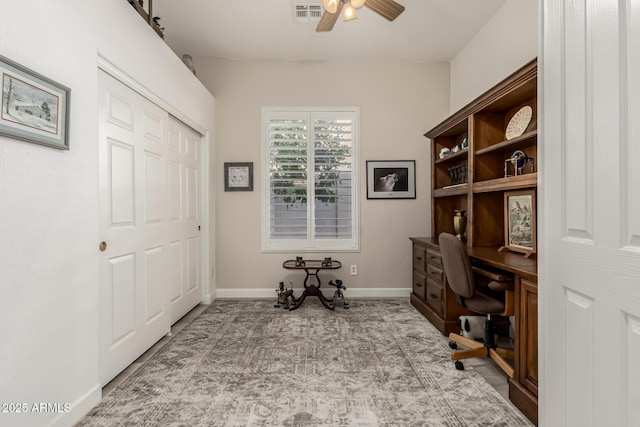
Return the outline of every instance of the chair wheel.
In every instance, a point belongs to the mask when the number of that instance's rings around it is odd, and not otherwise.
[[[464,366],[462,362],[460,361],[455,361],[455,368],[458,370],[464,370]]]
[[[449,347],[454,350],[458,348],[458,346],[456,342],[452,341],[449,342]]]

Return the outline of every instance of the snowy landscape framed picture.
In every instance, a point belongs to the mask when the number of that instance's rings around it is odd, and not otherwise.
[[[22,66],[0,55],[0,85],[2,86],[0,104],[0,135],[64,150],[69,150],[68,126],[70,89],[48,78]]]
[[[224,163],[225,191],[253,191],[253,162],[236,162],[234,163]]]

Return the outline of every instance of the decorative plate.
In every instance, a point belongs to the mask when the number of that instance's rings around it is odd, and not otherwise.
[[[506,129],[505,135],[507,140],[509,140],[522,135],[528,126],[532,118],[533,109],[529,106],[525,106],[516,112],[509,122]]]

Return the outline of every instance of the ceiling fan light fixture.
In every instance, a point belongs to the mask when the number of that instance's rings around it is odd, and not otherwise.
[[[355,9],[360,8],[364,5],[366,0],[351,0],[351,4]]]
[[[331,14],[335,14],[337,11],[338,5],[340,1],[341,0],[322,0],[322,5],[323,7],[327,12]]]
[[[355,7],[349,2],[345,2],[343,10],[344,11],[343,18],[344,22],[349,21],[355,19],[359,18],[358,17]]]

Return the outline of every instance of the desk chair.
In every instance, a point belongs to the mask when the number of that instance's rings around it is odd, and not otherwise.
[[[484,333],[484,342],[479,342],[454,333],[449,334],[451,348],[456,350],[458,342],[469,349],[454,351],[451,356],[455,363],[456,369],[463,370],[464,366],[460,360],[474,357],[489,356],[510,378],[514,378],[514,369],[504,359],[514,359],[514,351],[497,347],[495,343],[493,315],[510,316],[514,314],[514,286],[513,281],[502,275],[490,271],[473,268],[464,243],[451,234],[443,233],[439,235],[439,244],[445,273],[448,284],[454,293],[459,304],[476,313],[487,315]],[[504,292],[505,296],[503,300],[479,292],[476,288],[476,280],[474,273],[482,274],[493,280],[488,283],[488,288],[492,291]]]

